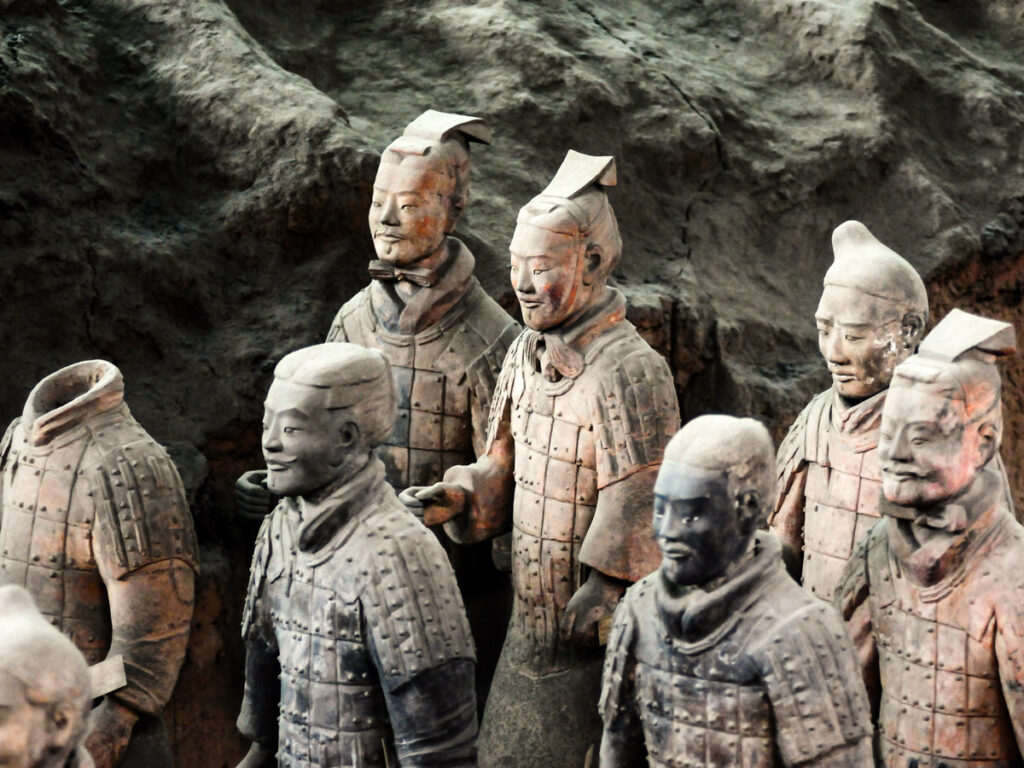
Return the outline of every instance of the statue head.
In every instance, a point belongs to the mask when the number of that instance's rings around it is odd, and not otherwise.
[[[519,300],[526,325],[534,330],[543,331],[563,324],[579,316],[603,290],[608,277],[620,258],[622,246],[616,219],[603,188],[617,183],[614,158],[587,156],[570,149],[557,173],[546,189],[520,210],[510,248],[511,281]]]
[[[479,118],[428,110],[407,126],[403,134],[384,150],[373,186],[373,194],[368,220],[378,259],[396,267],[408,266],[437,252],[456,225],[469,200],[470,182],[469,141],[490,143],[491,132],[485,121]]]
[[[276,494],[288,496],[310,496],[330,485],[348,478],[365,464],[372,450],[389,435],[397,417],[397,403],[389,362],[380,352],[348,343],[327,343],[304,348],[288,354],[278,363],[264,406],[262,446],[268,469],[266,486]]]
[[[667,444],[654,489],[654,533],[663,555],[661,570],[667,583],[678,587],[705,584],[722,575],[750,549],[758,525],[772,501],[775,453],[770,435],[761,423],[753,419],[719,415],[706,415],[688,422]]]
[[[995,359],[1016,349],[1015,329],[1006,323],[954,310],[936,326],[922,343],[919,352],[896,367],[883,411],[878,449],[884,497],[892,504],[924,510],[944,504],[962,495],[972,484],[979,471],[996,456],[1002,435],[1001,382]]]
[[[86,735],[92,703],[88,668],[85,659],[72,642],[46,621],[36,608],[28,592],[21,587],[10,585],[0,587],[0,728],[0,768],[63,768]]]
[[[815,315],[819,338],[819,349],[826,361],[837,393],[851,402],[863,400],[887,388],[891,380],[893,368],[913,353],[923,335],[928,316],[927,294],[921,277],[907,261],[876,239],[864,225],[856,221],[847,221],[835,229],[832,238],[835,260],[825,275],[823,292]]]

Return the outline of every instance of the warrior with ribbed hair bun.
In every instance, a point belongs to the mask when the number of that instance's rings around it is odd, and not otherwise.
[[[881,478],[876,453],[878,426],[894,366],[915,352],[928,319],[928,301],[923,280],[907,261],[876,239],[863,223],[847,220],[833,231],[832,242],[835,258],[825,276],[823,290],[815,315],[820,351],[832,377],[832,388],[814,397],[797,418],[778,450],[778,497],[769,523],[781,540],[789,568],[815,596],[827,601],[854,546],[879,519],[878,501]]]
[[[380,768],[385,766],[475,768],[477,718],[472,639],[452,569],[439,542],[399,501],[374,450],[389,435],[397,408],[390,365],[381,352],[346,343],[329,343],[301,349],[280,360],[264,405],[263,449],[268,469],[268,487],[283,498],[259,530],[241,628],[247,649],[245,693],[237,727],[253,743],[239,768],[269,768],[273,766]]]
[[[570,151],[550,185],[520,211],[510,248],[510,276],[528,327],[512,346],[503,364],[491,411],[486,452],[476,463],[447,470],[442,484],[408,489],[405,495],[422,502],[427,523],[447,522],[445,529],[456,542],[476,542],[512,530],[513,614],[481,727],[480,765],[509,768],[581,766],[600,740],[601,724],[597,714],[602,657],[599,627],[606,627],[625,586],[655,569],[660,559],[652,535],[649,511],[654,480],[665,444],[678,426],[678,408],[669,367],[625,319],[625,298],[606,282],[621,254],[622,241],[604,189],[617,181],[614,160]]]
[[[1016,351],[1016,333],[1010,324],[953,309],[922,341],[919,352],[896,367],[882,414],[878,452],[882,478],[881,520],[857,546],[838,585],[836,602],[855,641],[876,718],[880,765],[890,768],[918,765],[970,768],[1021,766],[1024,750],[1024,584],[1020,571],[1024,556],[1024,528],[1014,519],[998,454],[1002,433],[1001,385],[996,360]]]

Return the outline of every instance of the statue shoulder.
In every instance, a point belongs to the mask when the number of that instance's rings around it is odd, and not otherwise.
[[[97,535],[94,545],[98,559],[102,557],[107,571],[119,579],[147,565],[166,560],[181,560],[198,573],[199,565],[198,547],[190,510],[178,471],[166,451],[137,425],[136,430],[112,429],[114,436],[128,434],[135,439],[117,443],[94,442],[90,450],[91,455],[85,468],[96,512]]]
[[[374,652],[379,661],[382,682],[392,691],[424,672],[456,658],[475,661],[475,654],[465,611],[452,568],[444,551],[435,536],[395,500],[393,507],[361,522],[358,539],[345,548],[358,547],[366,570],[373,574],[361,585],[360,594]]]
[[[336,314],[326,338],[326,342],[341,342],[364,343],[365,338],[372,337],[375,326],[370,303],[369,290],[368,286],[362,289],[342,305]]]

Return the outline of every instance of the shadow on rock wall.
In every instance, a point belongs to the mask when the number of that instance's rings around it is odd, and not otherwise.
[[[274,364],[287,350],[321,340],[337,307],[364,283],[371,247],[364,218],[378,150],[427,107],[487,116],[495,127],[495,145],[474,150],[474,199],[461,227],[477,253],[484,286],[511,307],[503,259],[518,208],[547,182],[567,148],[617,156],[620,182],[612,197],[627,246],[617,278],[631,300],[630,316],[673,366],[686,418],[712,410],[759,416],[780,436],[808,398],[828,383],[817,354],[811,318],[830,257],[829,232],[843,219],[858,218],[928,275],[937,318],[955,304],[1010,320],[1023,330],[1020,194],[1024,193],[1024,70],[1020,62],[1024,6],[1019,0],[961,3],[896,0],[560,0],[552,2],[333,2],[314,0],[0,0],[0,294],[3,304],[0,417],[16,416],[30,387],[45,374],[74,360],[103,356],[123,368],[130,407],[190,473],[205,567],[188,663],[170,712],[181,766],[231,765],[243,746],[232,730],[241,673],[237,620],[253,533],[232,516],[230,485],[241,470],[258,466],[259,407]],[[1008,368],[1006,461],[1020,494],[1024,462],[1012,447],[1023,432],[1020,361]]]

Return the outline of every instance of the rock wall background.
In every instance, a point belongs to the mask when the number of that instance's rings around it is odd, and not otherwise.
[[[955,305],[1024,324],[1024,0],[856,0],[547,0],[540,2],[253,0],[0,0],[0,350],[0,420],[16,417],[32,384],[61,365],[90,357],[109,358],[124,370],[129,402],[142,423],[173,450],[192,492],[205,569],[188,664],[169,714],[182,767],[233,765],[244,746],[233,732],[242,672],[237,623],[254,529],[233,516],[229,488],[240,470],[258,466],[259,407],[275,361],[292,348],[321,340],[337,307],[366,281],[365,264],[372,251],[364,218],[378,151],[426,107],[486,116],[496,129],[494,146],[474,149],[474,199],[460,229],[474,248],[485,287],[512,308],[503,261],[518,207],[545,185],[568,147],[618,158],[620,185],[612,196],[627,247],[617,276],[632,302],[631,317],[673,364],[685,417],[716,410],[759,416],[780,436],[810,395],[826,386],[811,320],[836,223],[857,217],[927,275],[936,320]],[[1019,358],[1006,367],[1007,428],[1003,451],[1020,500],[1024,491],[1024,366]]]

